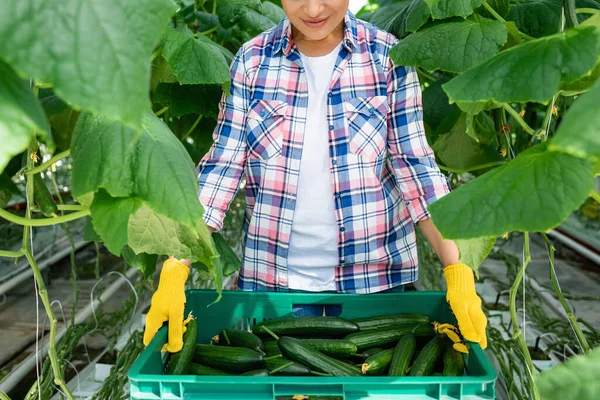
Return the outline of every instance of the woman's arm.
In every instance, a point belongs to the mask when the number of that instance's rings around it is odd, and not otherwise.
[[[431,219],[427,218],[418,222],[417,224],[433,248],[444,267],[459,263],[459,252],[455,243],[451,240],[444,239],[433,223]]]

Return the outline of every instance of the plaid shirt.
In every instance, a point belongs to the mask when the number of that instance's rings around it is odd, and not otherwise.
[[[427,206],[450,191],[447,180],[437,167],[432,150],[427,143],[422,120],[421,91],[415,69],[393,64],[388,52],[398,41],[394,36],[358,19],[349,10],[345,17],[344,38],[329,88],[327,111],[331,183],[336,206],[336,217],[339,228],[339,265],[334,268],[338,292],[371,293],[415,281],[417,276],[416,222],[429,217]],[[296,45],[292,40],[291,26],[287,16],[277,25],[245,43],[236,54],[231,66],[230,95],[222,94],[217,126],[213,134],[214,144],[198,165],[199,199],[205,209],[204,222],[218,230],[222,227],[224,216],[238,188],[242,174],[246,176],[246,211],[244,227],[244,250],[238,285],[241,290],[264,291],[287,291],[288,281],[286,262],[295,205],[300,164],[303,146],[308,101],[308,85]]]

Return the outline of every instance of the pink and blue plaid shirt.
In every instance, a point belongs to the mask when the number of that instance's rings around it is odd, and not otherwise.
[[[327,115],[328,123],[331,187],[336,203],[336,217],[339,228],[339,265],[335,267],[336,288],[339,292],[372,293],[417,280],[416,222],[429,217],[427,206],[450,191],[447,180],[437,167],[432,150],[426,140],[422,119],[421,91],[415,69],[393,64],[388,51],[399,41],[392,35],[358,19],[349,10],[345,17],[344,39],[329,86]],[[289,19],[285,17],[280,23],[244,44],[237,53],[231,65],[230,95],[222,94],[217,126],[213,134],[214,144],[198,165],[199,199],[205,209],[204,222],[219,230],[244,173],[246,177],[246,211],[244,227],[244,249],[238,285],[240,290],[263,291],[288,290],[287,255],[294,212],[302,151],[312,151],[303,147],[308,99],[308,85],[298,50],[293,41]]]

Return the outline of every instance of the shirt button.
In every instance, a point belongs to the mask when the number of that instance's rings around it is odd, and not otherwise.
[[[373,113],[374,112],[374,108],[372,106],[369,110],[370,113]]]
[[[341,227],[340,230],[342,232],[346,231],[345,230],[345,227]]]
[[[338,193],[336,193],[335,196],[336,198],[340,198],[340,194]]]
[[[337,164],[337,160],[333,159],[332,162],[333,165],[336,165]]]
[[[334,126],[332,125],[330,125],[329,128],[329,130],[334,130]]]
[[[340,262],[342,264],[346,263],[345,262],[345,259],[341,259]]]
[[[332,97],[332,93],[330,91],[328,94],[329,97]]]
[[[262,110],[259,114],[261,115],[259,116],[264,116],[265,114],[264,110],[263,112]]]

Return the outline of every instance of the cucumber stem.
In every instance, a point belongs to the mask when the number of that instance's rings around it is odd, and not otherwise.
[[[17,252],[10,251],[0,250],[0,257],[7,257],[16,258],[20,257],[24,255],[22,251],[15,251]]]
[[[70,156],[70,150],[66,150],[54,156],[47,161],[40,165],[36,167],[29,169],[25,170],[25,174],[30,175],[45,171],[46,169],[50,167],[58,161],[67,157]]]
[[[293,362],[291,360],[290,362],[283,364],[280,366],[270,371],[270,374],[274,374],[284,369],[289,367],[289,366],[293,365]]]
[[[311,369],[310,373],[311,375],[320,376],[332,376],[331,374],[321,373],[316,371],[312,371]]]
[[[266,361],[275,359],[279,358],[282,358],[282,355],[280,354],[276,354],[278,355],[268,356],[270,357],[264,357],[266,358],[262,359]]]
[[[231,345],[231,343],[225,330],[222,331],[222,332],[225,339],[228,345]]]
[[[263,329],[274,338],[274,339],[279,340],[279,336],[278,336],[274,333],[268,328],[265,326],[263,326]]]
[[[0,217],[5,219],[18,225],[27,226],[36,226],[36,227],[57,225],[61,223],[68,222],[84,217],[90,214],[90,210],[89,208],[63,216],[51,218],[44,218],[34,219],[21,217],[13,214],[1,208],[0,209]]]

